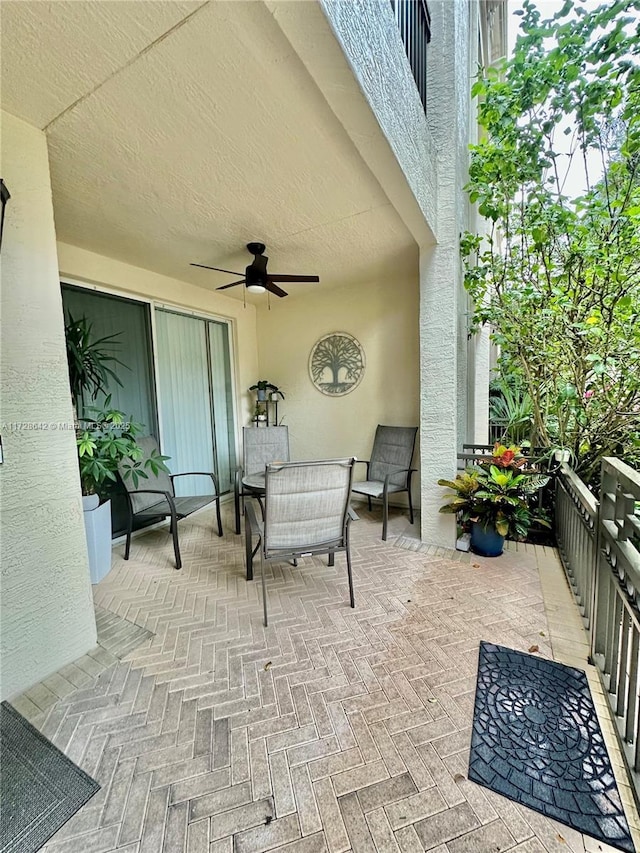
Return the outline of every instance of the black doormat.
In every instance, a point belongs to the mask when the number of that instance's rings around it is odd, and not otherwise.
[[[598,840],[632,853],[634,848],[585,674],[578,669],[482,641],[480,649],[470,758],[469,779]]]
[[[7,702],[2,702],[0,706],[0,843],[0,853],[31,853],[40,849],[53,834],[85,803],[99,790],[100,786],[53,745]]]

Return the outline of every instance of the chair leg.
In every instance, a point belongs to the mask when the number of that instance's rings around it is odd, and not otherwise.
[[[414,514],[412,500],[411,490],[409,488],[408,491],[408,497],[410,516],[410,523],[413,524],[414,522]]]
[[[129,560],[131,539],[133,520],[133,515],[131,511],[129,511],[127,529],[125,550],[124,557],[125,560]]]
[[[332,568],[335,564],[335,552],[330,552],[328,556],[328,566]]]
[[[385,541],[387,540],[388,512],[388,499],[386,495],[383,498],[383,519],[382,540]]]
[[[373,511],[372,510],[372,506],[371,497],[367,495],[368,507],[369,512]]]
[[[355,607],[352,572],[350,550],[348,546],[346,552],[347,565],[348,577],[350,596],[350,603],[351,609]]]
[[[172,514],[171,521],[171,531],[173,542],[174,551],[176,566],[176,571],[182,568],[181,556],[179,546],[178,537],[177,522],[177,518]]]
[[[216,513],[218,529],[218,536],[220,537],[223,535],[221,518],[220,507],[220,501],[219,496],[216,502]]]
[[[253,580],[253,557],[254,555],[252,547],[251,525],[247,522],[245,525],[245,551],[246,573],[246,580],[249,581]]]
[[[263,623],[265,627],[268,627],[267,599],[266,594],[266,588],[264,572],[264,560],[261,548],[261,556],[260,560],[261,572],[262,589],[263,605],[264,619]]]
[[[238,490],[239,489],[235,489],[234,494],[235,518],[235,532],[238,536],[241,532],[240,527],[240,494]]]

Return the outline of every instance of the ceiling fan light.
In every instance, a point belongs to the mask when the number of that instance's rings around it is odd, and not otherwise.
[[[246,289],[251,293],[257,293],[261,294],[266,292],[266,288],[262,285],[258,283],[252,283],[246,285]]]

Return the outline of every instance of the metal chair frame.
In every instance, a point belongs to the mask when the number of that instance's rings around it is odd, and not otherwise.
[[[398,494],[406,491],[408,496],[410,523],[414,524],[414,515],[411,490],[411,478],[417,469],[410,467],[399,467],[389,470],[384,479],[372,481],[369,479],[371,464],[385,463],[385,459],[375,458],[376,445],[382,440],[385,430],[405,430],[409,436],[412,432],[411,453],[409,457],[409,464],[413,456],[418,427],[389,427],[378,424],[372,452],[372,458],[368,460],[356,460],[361,464],[366,464],[366,483],[380,483],[380,489],[375,493],[368,490],[362,490],[358,489],[359,481],[353,484],[352,491],[358,494],[366,495],[369,511],[372,511],[372,498],[381,499],[383,511],[382,541],[387,541],[388,521],[388,500],[389,494]],[[407,474],[403,487],[391,482],[391,478],[399,474]]]
[[[216,505],[216,517],[219,537],[223,535],[220,508],[220,492],[217,476],[211,472],[184,472],[168,475],[173,493],[167,490],[157,489],[131,489],[121,473],[120,478],[126,495],[128,508],[128,517],[124,560],[129,560],[134,517],[147,518],[170,518],[170,531],[172,538],[177,571],[182,568],[182,564],[177,527],[177,522],[214,501]],[[194,496],[202,501],[196,500],[194,506],[194,497],[175,497],[174,479],[184,476],[206,476],[211,478],[214,486],[215,495]],[[135,511],[132,496],[146,494],[161,496],[156,503]],[[189,506],[193,507],[185,510]]]
[[[243,465],[237,467],[235,472],[234,493],[235,525],[235,532],[238,536],[241,531],[241,517],[245,510],[245,497],[251,497],[257,499],[263,510],[262,500],[264,495],[264,486],[252,486],[245,482],[246,477],[250,476],[256,472],[246,470],[248,454],[248,435],[258,438],[267,435],[267,430],[278,430],[281,436],[286,436],[286,454],[284,442],[277,452],[279,457],[286,456],[286,458],[277,458],[265,460],[265,466],[271,462],[289,462],[288,428],[284,426],[273,426],[263,427],[243,427]]]
[[[298,559],[308,556],[328,555],[328,566],[334,566],[336,553],[344,552],[346,556],[350,598],[350,606],[355,608],[350,548],[349,529],[351,520],[357,520],[358,516],[349,505],[349,499],[352,482],[354,458],[267,465],[265,481],[265,510],[264,520],[257,518],[253,504],[247,503],[245,511],[245,555],[247,580],[253,580],[253,560],[259,551],[263,604],[263,619],[265,627],[268,626],[268,614],[266,588],[264,569],[265,563],[291,561],[296,565]],[[310,544],[302,542],[293,547],[272,549],[268,547],[269,491],[269,475],[286,468],[316,467],[340,464],[349,467],[349,488],[346,492],[346,497],[341,526],[342,532],[340,537],[328,541]],[[257,544],[253,546],[253,536],[257,536]]]

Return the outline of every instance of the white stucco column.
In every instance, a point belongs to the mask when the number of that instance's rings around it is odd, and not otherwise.
[[[471,390],[473,397],[471,432],[474,444],[487,444],[489,440],[489,396],[488,392],[491,368],[490,363],[491,346],[489,329],[486,325],[474,335],[473,345],[474,349],[474,360],[473,383]]]
[[[69,385],[46,138],[41,131],[2,111],[1,164],[0,171],[11,194],[6,210],[0,260],[1,282],[0,423],[4,460],[0,467],[1,540],[0,699],[12,697],[87,652],[97,641],[88,565],[76,450]]]
[[[432,40],[429,46],[427,78],[428,82],[427,120],[438,151],[437,179],[438,199],[436,223],[437,245],[421,250],[420,267],[421,506],[421,535],[424,542],[449,547],[455,545],[455,525],[453,516],[438,514],[444,490],[436,485],[439,478],[453,478],[456,470],[456,455],[466,437],[467,409],[467,336],[466,299],[463,287],[459,240],[467,220],[467,201],[463,188],[467,178],[471,60],[474,49],[473,39],[470,35],[470,5],[467,0],[429,0],[432,23]]]

